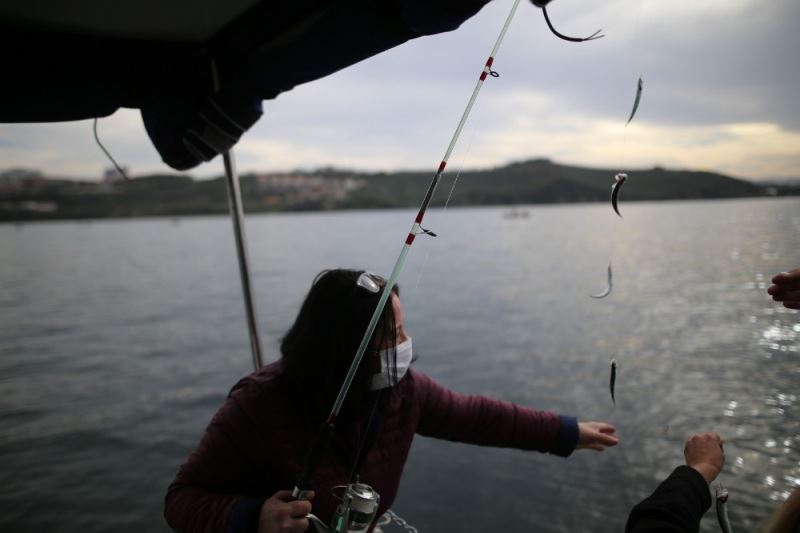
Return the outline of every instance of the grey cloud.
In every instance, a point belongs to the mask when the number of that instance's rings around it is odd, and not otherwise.
[[[552,47],[553,52],[539,57],[536,73],[521,82],[568,96],[575,107],[605,116],[615,107],[607,103],[618,99],[621,88],[634,84],[639,74],[643,74],[646,82],[643,109],[649,119],[666,124],[700,125],[742,121],[773,121],[788,129],[800,129],[800,108],[794,102],[800,78],[795,59],[800,53],[800,42],[793,26],[800,17],[800,3],[785,1],[752,4],[740,12],[724,10],[697,15],[687,10],[684,15],[664,21],[652,17],[624,21],[625,26],[603,24],[608,36],[603,41],[579,44],[587,50],[576,51],[563,47]],[[686,93],[694,93],[697,99],[686,99]],[[635,9],[636,3],[628,3]]]
[[[625,1],[596,3],[558,0],[550,13],[563,32],[580,36],[602,27],[607,36],[601,40],[578,44],[561,42],[549,33],[539,11],[523,3],[494,65],[502,77],[487,84],[465,134],[472,128],[500,131],[515,112],[502,100],[507,91],[533,91],[553,97],[553,106],[562,106],[566,114],[624,122],[630,112],[639,73],[645,77],[645,91],[637,119],[654,125],[692,127],[737,122],[774,122],[788,129],[797,129],[800,119],[793,95],[798,85],[796,69],[786,68],[799,43],[789,26],[800,12],[800,6],[786,1],[726,9],[677,12],[660,3],[662,16],[646,16],[635,12],[637,6],[655,5]],[[265,104],[265,116],[251,135],[269,135],[291,142],[314,144],[327,148],[347,144],[346,151],[354,154],[397,153],[408,156],[406,167],[421,168],[442,154],[507,12],[508,3],[495,1],[456,32],[413,41],[318,82],[299,87]]]
[[[800,41],[793,25],[800,19],[800,3],[789,0],[722,6],[717,10],[660,7],[666,18],[650,15],[642,3],[618,0],[599,4],[564,0],[551,4],[551,19],[557,14],[563,32],[578,35],[587,34],[602,26],[607,37],[588,43],[565,43],[550,34],[538,12],[523,4],[496,61],[502,87],[524,87],[557,93],[574,109],[582,109],[590,116],[616,119],[620,100],[626,100],[640,73],[646,80],[645,105],[648,120],[671,124],[698,125],[745,121],[772,121],[788,129],[800,129],[800,107],[794,103],[800,79],[795,59],[800,53]],[[466,85],[478,75],[507,9],[506,3],[495,1],[480,15],[454,33],[412,42],[353,68],[356,75],[385,81],[388,94],[392,93],[391,83],[409,79],[435,79]],[[696,99],[686,98],[687,93],[696,93]]]
[[[540,11],[524,1],[494,64],[501,78],[489,80],[467,128],[466,138],[476,130],[503,130],[518,112],[504,99],[510,91],[535,93],[551,99],[549,112],[624,123],[630,111],[639,74],[643,74],[646,85],[636,120],[656,126],[698,126],[737,122],[773,122],[789,130],[800,130],[800,108],[795,101],[800,79],[795,59],[800,53],[800,41],[793,26],[800,17],[800,2],[785,0],[762,2],[607,0],[555,0],[550,10],[553,21],[562,32],[582,36],[602,27],[606,38],[579,44],[560,41],[547,30]],[[455,32],[415,40],[321,80],[300,87],[264,103],[265,115],[244,139],[273,139],[289,145],[318,147],[321,152],[361,155],[374,161],[376,153],[406,162],[405,168],[426,168],[442,155],[511,3],[495,0]],[[69,125],[1,125],[0,148],[24,147],[33,155],[40,147],[52,163],[102,169],[107,163],[91,138],[91,127],[83,123]],[[134,169],[165,170],[138,121],[134,130],[129,114],[122,129],[113,117],[101,122],[102,137],[115,157]],[[221,166],[214,162],[192,172],[200,177],[219,173]],[[323,165],[330,161],[307,161],[308,166]],[[243,157],[241,167],[246,170],[251,156]],[[535,127],[536,116],[528,117]]]

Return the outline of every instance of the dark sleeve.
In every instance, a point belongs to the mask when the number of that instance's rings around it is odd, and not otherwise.
[[[256,532],[260,508],[265,498],[247,494],[246,487],[254,485],[256,480],[251,479],[257,470],[254,466],[253,450],[255,446],[252,423],[248,418],[242,404],[246,402],[246,393],[234,390],[213,418],[199,444],[186,463],[181,466],[166,495],[164,512],[168,525],[177,531],[210,533],[215,532]]]
[[[657,487],[653,494],[634,507],[628,519],[626,533],[662,532],[667,533],[695,533],[699,531],[700,520],[711,504],[711,495],[707,484],[701,474],[691,467],[683,465],[676,468],[668,478]]]
[[[459,394],[444,387],[425,374],[411,370],[420,403],[420,417],[417,432],[422,435],[449,440],[487,446],[507,447],[553,453],[562,456],[568,456],[576,447],[578,436],[577,419],[570,417],[563,417],[551,412],[534,410],[508,402],[476,395]]]
[[[261,508],[265,500],[263,497],[248,497],[244,496],[237,499],[231,508],[228,516],[225,533],[255,533],[258,529],[258,521]]]

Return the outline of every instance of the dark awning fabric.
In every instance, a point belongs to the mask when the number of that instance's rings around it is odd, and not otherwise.
[[[254,5],[238,0],[244,11],[225,21],[223,16],[218,29],[209,31],[207,20],[195,30],[177,31],[182,19],[172,11],[173,21],[160,20],[149,33],[146,17],[126,25],[116,20],[103,29],[101,16],[88,17],[92,27],[76,28],[81,19],[78,15],[72,24],[55,24],[53,16],[36,21],[29,6],[22,15],[7,7],[24,0],[11,0],[0,11],[0,45],[3,49],[5,74],[0,87],[0,122],[50,122],[108,116],[121,107],[140,109],[147,131],[165,163],[179,170],[187,170],[233,146],[263,113],[261,103],[300,84],[315,80],[417,37],[454,30],[491,0],[264,0]],[[63,4],[60,0],[39,0],[37,8],[45,14],[48,2]],[[96,9],[90,0],[74,3]],[[193,19],[192,13],[185,13],[187,26]]]

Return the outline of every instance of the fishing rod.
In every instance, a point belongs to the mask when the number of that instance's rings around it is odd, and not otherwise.
[[[311,480],[332,437],[336,420],[383,311],[403,267],[407,256],[416,236],[422,233],[435,237],[435,233],[422,227],[423,218],[441,179],[447,164],[480,91],[487,77],[499,77],[498,73],[492,69],[493,62],[521,0],[515,0],[489,56],[483,67],[481,73],[444,155],[430,183],[420,207],[383,291],[329,415],[312,448],[303,471],[298,480],[292,494],[296,499],[305,499],[311,487]]]
[[[488,77],[500,77],[492,68],[495,58],[518,7],[520,0],[515,0],[488,58],[485,63],[463,113],[447,147],[444,155],[429,185],[424,198],[384,288],[331,410],[312,447],[303,470],[292,492],[294,499],[306,499],[311,489],[311,480],[320,463],[334,433],[335,423],[376,327],[404,265],[411,247],[417,235],[422,233],[436,238],[436,234],[422,226],[424,216],[435,193],[448,162],[481,89]],[[345,494],[332,519],[330,528],[326,528],[320,519],[310,514],[309,518],[317,527],[327,531],[366,531],[377,512],[379,496],[369,485],[357,481],[345,486]],[[551,0],[531,0],[532,4],[543,9]]]

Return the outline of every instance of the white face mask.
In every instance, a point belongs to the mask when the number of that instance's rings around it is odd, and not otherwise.
[[[374,391],[395,385],[403,378],[410,366],[412,359],[412,339],[408,338],[407,340],[399,344],[394,348],[380,350],[379,355],[381,363],[381,369],[380,373],[373,375],[370,387]],[[395,361],[396,363],[396,381],[392,379],[392,374],[390,364],[390,359],[393,351],[396,351]]]

